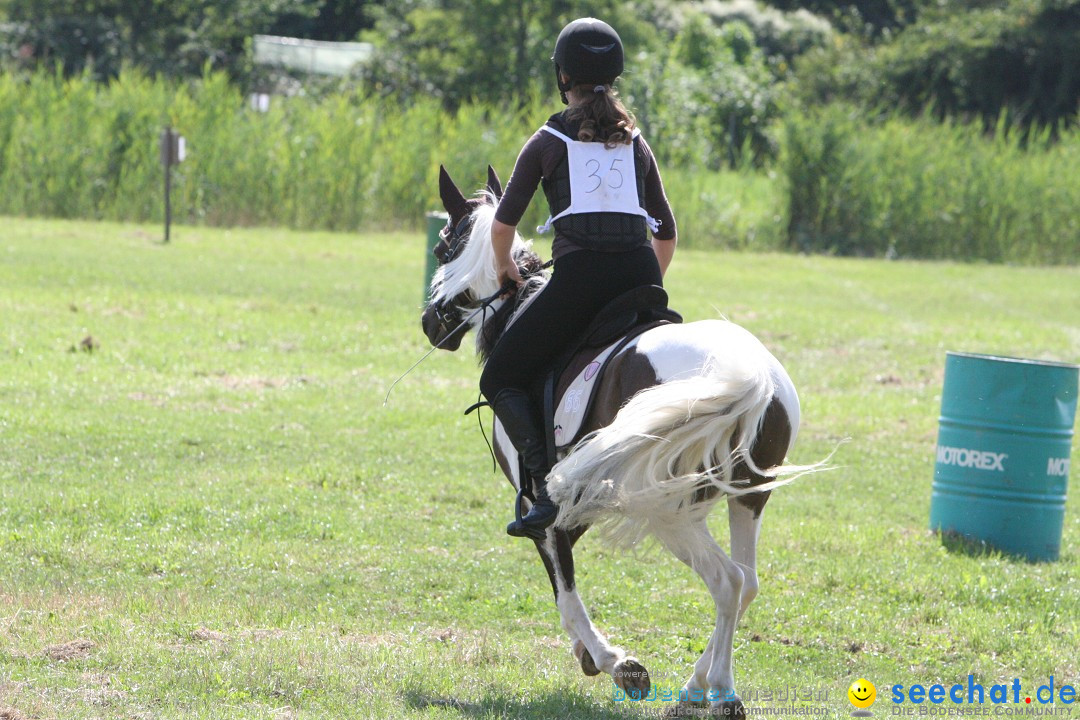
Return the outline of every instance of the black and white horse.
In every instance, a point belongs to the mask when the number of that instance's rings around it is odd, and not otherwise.
[[[784,465],[799,428],[800,409],[795,387],[781,364],[750,332],[730,322],[715,319],[661,326],[647,331],[611,358],[584,426],[589,433],[557,463],[549,480],[549,492],[560,507],[559,519],[536,546],[549,574],[563,626],[572,641],[573,652],[586,675],[609,673],[630,697],[647,694],[651,683],[643,665],[607,640],[591,621],[574,582],[573,546],[591,524],[606,523],[612,540],[632,544],[650,535],[701,576],[715,603],[717,624],[681,695],[684,702],[706,704],[726,714],[743,714],[743,705],[736,694],[732,664],[733,638],[737,622],[757,593],[756,550],[763,509],[772,489],[817,466]],[[430,343],[455,351],[470,324],[477,326],[477,350],[484,359],[515,312],[529,302],[496,301],[489,311],[468,315],[499,289],[489,231],[502,188],[490,168],[487,191],[467,200],[443,169],[440,176],[440,194],[450,219],[435,250],[440,263],[421,322]],[[547,279],[529,245],[517,236],[512,251],[519,265],[533,273],[519,293],[520,297],[543,291]],[[727,498],[731,547],[727,554],[711,536],[706,520],[715,503]],[[493,443],[501,468],[517,489],[519,485],[517,454],[496,421]]]

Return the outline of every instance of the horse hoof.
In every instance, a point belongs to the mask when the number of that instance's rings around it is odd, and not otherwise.
[[[628,699],[643,699],[648,696],[651,688],[651,683],[648,672],[639,661],[632,657],[627,657],[615,665],[612,675],[614,681],[626,694]]]
[[[599,675],[601,671],[597,667],[591,655],[587,649],[585,649],[582,654],[580,661],[581,669],[586,676],[594,676]]]
[[[596,676],[601,672],[597,667],[594,660],[584,644],[579,640],[575,640],[573,646],[573,653],[578,660],[583,673],[587,676]]]

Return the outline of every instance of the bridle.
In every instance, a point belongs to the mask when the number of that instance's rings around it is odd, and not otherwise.
[[[463,321],[464,314],[463,305],[468,303],[472,297],[470,291],[465,291],[449,301],[441,301],[433,305],[432,311],[436,320],[444,330],[451,334],[450,328],[458,328]]]
[[[440,265],[445,265],[456,259],[464,249],[465,240],[471,232],[472,214],[463,217],[456,225],[452,224],[452,220],[448,217],[446,226],[440,231],[440,240],[433,249],[433,253],[437,259]]]
[[[391,384],[382,403],[387,404],[391,392],[398,383],[436,350],[440,348],[456,335],[461,327],[469,324],[479,315],[486,315],[491,305],[499,299],[513,294],[517,288],[516,282],[509,281],[488,297],[477,300],[471,291],[466,290],[450,300],[444,300],[429,306],[435,318],[446,335]],[[471,232],[472,217],[470,213],[455,224],[448,219],[446,226],[440,231],[440,240],[433,249],[433,253],[441,266],[453,261],[460,255]],[[553,261],[548,261],[532,272],[539,272],[551,266]],[[524,277],[533,273],[523,272]],[[464,314],[470,310],[468,317]]]
[[[440,239],[432,251],[440,267],[456,260],[464,249],[471,230],[473,219],[471,213],[461,218],[455,225],[448,216],[446,225],[440,232]],[[432,308],[435,319],[448,335],[453,334],[450,328],[458,328],[462,324],[464,315],[463,306],[467,306],[473,299],[471,293],[467,289],[454,298],[436,303]]]
[[[471,291],[465,290],[453,298],[435,303],[431,309],[435,319],[446,333],[448,337],[454,334],[461,325],[470,321],[481,311],[486,311],[493,302],[514,289],[514,283],[509,283],[492,295],[477,302]],[[473,216],[469,214],[460,219],[455,225],[449,217],[445,226],[440,232],[440,239],[432,251],[441,267],[457,259],[464,249],[472,230]],[[551,266],[552,260],[540,266],[540,271]],[[465,312],[471,308],[476,308],[466,319]]]

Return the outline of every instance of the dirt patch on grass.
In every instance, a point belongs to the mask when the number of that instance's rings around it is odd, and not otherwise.
[[[134,319],[143,318],[145,314],[141,311],[123,307],[115,306],[102,309],[102,315],[107,316],[120,316],[125,318]]]
[[[98,706],[107,706],[124,701],[127,697],[127,693],[112,687],[112,679],[109,675],[97,674],[84,674],[82,678],[84,687],[80,692],[83,700],[87,703]]]
[[[206,412],[236,414],[240,414],[257,407],[257,403],[236,403],[232,404],[204,402],[195,402],[187,405],[186,409],[195,412]]]
[[[90,652],[95,646],[94,642],[84,639],[77,639],[68,642],[47,647],[44,652],[51,660],[59,662],[65,662],[75,660],[84,659],[89,656]]]
[[[6,708],[0,708],[0,720],[27,720],[26,716],[23,715],[13,708],[8,707]]]
[[[287,634],[285,630],[277,629],[256,629],[246,633],[250,638],[257,641],[264,640],[274,640],[282,638]]]
[[[205,628],[199,628],[191,633],[192,639],[203,642],[224,642],[228,637],[222,632],[212,630]]]
[[[451,629],[448,628],[444,629],[433,630],[431,634],[432,639],[444,643],[453,641],[455,637],[455,632]]]
[[[291,382],[288,378],[258,377],[241,377],[225,374],[217,378],[221,385],[230,390],[249,390],[280,389],[286,387]]]
[[[355,644],[365,648],[373,648],[393,646],[404,643],[404,638],[399,635],[391,633],[384,634],[369,634],[365,635],[353,634],[347,634],[340,637],[343,643],[351,645]]]
[[[156,407],[164,407],[168,401],[163,397],[142,392],[134,392],[128,394],[128,399],[137,402],[142,402],[150,404]]]
[[[567,644],[565,640],[559,637],[545,636],[536,638],[537,644],[550,649],[557,650],[566,647]]]

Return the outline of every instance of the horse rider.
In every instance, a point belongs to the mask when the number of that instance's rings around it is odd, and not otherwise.
[[[559,512],[547,493],[546,478],[551,469],[541,414],[527,390],[610,301],[635,287],[660,284],[674,253],[677,240],[675,220],[665,193],[657,161],[613,85],[624,69],[624,48],[618,33],[604,21],[583,17],[566,25],[558,36],[552,58],[561,99],[567,108],[551,117],[523,146],[495,215],[491,235],[500,283],[522,284],[522,276],[510,253],[515,231],[538,185],[542,184],[551,215],[541,231],[554,227],[552,254],[555,266],[550,280],[513,321],[494,348],[481,374],[480,388],[521,457],[536,499],[527,515],[507,525],[510,536],[541,538]]]

